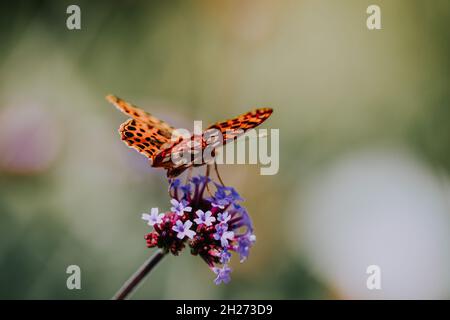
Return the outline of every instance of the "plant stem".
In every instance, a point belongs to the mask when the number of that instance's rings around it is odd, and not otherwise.
[[[145,262],[124,284],[114,296],[112,300],[123,300],[127,298],[139,285],[143,283],[143,281],[146,277],[162,259],[166,254],[166,253],[159,249]]]

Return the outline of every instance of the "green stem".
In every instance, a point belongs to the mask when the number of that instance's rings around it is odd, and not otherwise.
[[[143,281],[146,277],[162,259],[166,254],[166,253],[159,249],[145,262],[124,284],[117,292],[112,299],[115,300],[124,300],[132,294]]]

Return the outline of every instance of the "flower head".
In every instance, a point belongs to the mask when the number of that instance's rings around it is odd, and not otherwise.
[[[231,268],[227,265],[231,259],[231,253],[236,252],[240,257],[241,262],[248,258],[251,246],[255,243],[252,224],[249,214],[239,203],[243,200],[234,188],[211,183],[210,177],[200,176],[195,176],[186,184],[182,184],[178,178],[171,182],[169,190],[171,198],[171,211],[165,214],[158,214],[157,210],[143,217],[155,229],[145,237],[148,247],[158,247],[171,252],[176,256],[187,244],[190,248],[192,254],[200,256],[216,275],[215,284],[228,283],[230,279]],[[216,189],[211,195],[211,186]]]

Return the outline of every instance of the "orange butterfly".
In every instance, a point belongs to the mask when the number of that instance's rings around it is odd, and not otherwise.
[[[199,142],[195,136],[188,138],[179,135],[175,129],[163,121],[157,118],[137,107],[113,95],[109,95],[105,98],[114,105],[122,112],[131,117],[120,126],[119,131],[122,140],[130,147],[135,149],[150,159],[151,166],[163,168],[167,170],[167,177],[173,178],[179,175],[185,170],[191,167],[207,164],[202,158],[200,161],[193,161],[197,159],[191,150],[193,144],[198,143],[202,151],[212,143],[204,138],[206,132],[214,129],[219,131],[223,136],[223,140],[212,146],[215,147],[234,140],[243,134],[248,130],[256,127],[265,121],[274,111],[270,108],[259,108],[241,115],[235,118],[213,124],[206,129]],[[174,155],[181,155],[186,151],[191,152],[192,156],[188,161],[180,162],[176,162],[172,161]],[[214,149],[211,154],[214,155]]]

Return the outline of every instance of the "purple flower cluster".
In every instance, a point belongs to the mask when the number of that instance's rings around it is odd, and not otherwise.
[[[243,200],[234,188],[220,185],[213,182],[206,176],[193,177],[186,185],[181,184],[179,179],[172,181],[169,191],[171,198],[171,208],[169,212],[160,214],[157,208],[152,208],[150,214],[145,213],[141,216],[154,230],[145,236],[148,247],[158,247],[177,256],[188,243],[192,254],[200,256],[216,275],[214,282],[217,284],[230,282],[231,269],[228,265],[231,258],[231,252],[235,252],[239,255],[241,263],[248,257],[250,248],[256,240],[253,230],[251,219],[245,208],[238,203]],[[209,187],[214,187],[214,194],[210,194]]]

